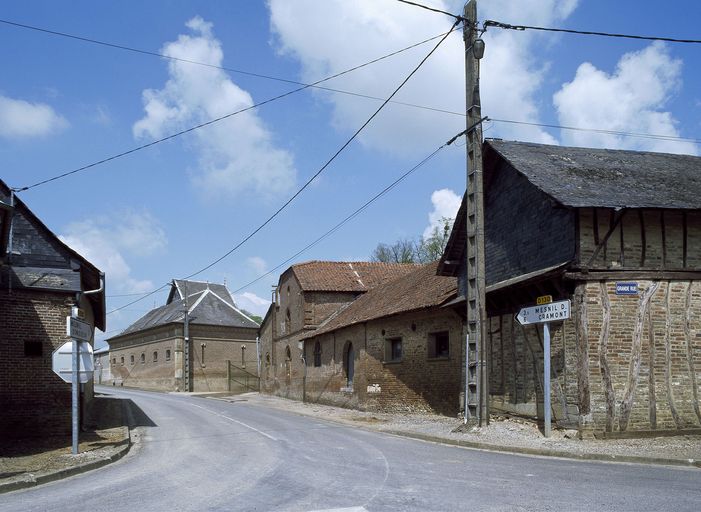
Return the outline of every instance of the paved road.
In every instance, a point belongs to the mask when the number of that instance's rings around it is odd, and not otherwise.
[[[0,511],[205,511],[288,511],[301,512],[327,510],[354,512],[371,511],[449,511],[460,510],[505,511],[533,510],[574,511],[630,510],[637,511],[701,511],[701,470],[632,465],[593,463],[508,455],[434,444],[366,431],[240,402],[231,403],[202,398],[103,388],[112,395],[132,400],[146,415],[134,419],[142,424],[152,424],[137,429],[141,434],[134,448],[124,459],[105,468],[40,487],[0,496]]]

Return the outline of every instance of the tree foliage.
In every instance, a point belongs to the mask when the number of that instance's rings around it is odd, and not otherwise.
[[[379,243],[372,253],[370,259],[375,262],[396,263],[428,263],[440,259],[448,240],[454,219],[448,218],[441,218],[441,227],[436,227],[428,238],[418,237],[414,239],[406,238],[398,240],[392,244]]]

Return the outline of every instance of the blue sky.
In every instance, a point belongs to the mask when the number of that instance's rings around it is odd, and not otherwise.
[[[119,307],[162,284],[193,273],[224,254],[260,224],[329,159],[379,105],[378,101],[328,91],[306,90],[209,127],[19,194],[52,230],[108,274],[108,310]],[[293,89],[292,84],[90,44],[0,23],[0,147],[1,177],[9,186],[22,187],[99,160]],[[3,4],[1,19],[233,69],[303,82],[314,81],[447,31],[452,19],[390,0],[338,0],[71,2],[29,0]],[[482,65],[483,113],[491,118],[701,139],[701,46],[491,29],[485,34],[486,52]],[[234,253],[195,279],[226,282],[243,308],[263,314],[280,270],[247,288],[239,289],[299,251],[464,127],[464,77],[461,34],[452,34],[398,95],[398,101],[454,112],[444,113],[390,103],[336,161],[276,219]],[[377,243],[421,235],[437,217],[453,214],[465,182],[463,139],[442,152],[338,232],[296,259],[366,260]],[[697,2],[550,0],[482,0],[478,17],[512,23],[697,39],[701,8]],[[485,136],[556,144],[620,148],[699,154],[697,142],[628,137],[493,122],[485,125]],[[387,97],[436,43],[428,43],[324,84],[334,88],[379,97]],[[166,298],[164,291],[108,316],[108,336],[114,335]],[[460,13],[463,2],[428,1],[424,3]]]

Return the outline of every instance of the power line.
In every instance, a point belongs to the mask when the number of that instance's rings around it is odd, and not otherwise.
[[[0,23],[12,26],[89,43],[165,59],[180,62],[212,68],[252,77],[270,80],[294,85],[305,86],[321,90],[382,101],[385,99],[345,90],[305,83],[300,81],[253,72],[240,69],[216,65],[199,61],[171,56],[165,54],[81,36],[1,19]],[[445,34],[439,34],[394,52],[387,56],[392,56],[430,42],[443,36]],[[393,101],[392,103],[441,112],[441,110],[414,104]],[[460,29],[456,27],[454,31]]]
[[[147,297],[151,296],[170,285],[170,283],[165,283],[160,287],[150,292],[143,294],[143,296],[124,305],[109,311],[105,314],[108,315],[124,309],[147,298]]]
[[[188,279],[197,275],[207,270],[227,257],[240,247],[251,238],[276,217],[318,177],[365,128],[380,112],[422,66],[428,59],[439,47],[452,31],[451,29],[419,63],[380,106],[354,133],[333,155],[317,172],[274,213],[264,222],[226,253],[198,271],[186,277]],[[460,22],[456,21],[453,29]]]
[[[603,129],[577,127],[552,124],[530,122],[495,118],[490,117],[489,120],[495,122],[538,127],[542,127],[558,129],[614,135],[619,136],[643,138],[658,140],[664,140],[678,142],[688,142],[701,144],[701,139],[658,134],[650,134]]]
[[[446,15],[451,17],[462,22],[466,20],[463,17],[446,11],[431,7],[419,3],[406,0],[396,0],[399,2],[417,7],[434,12]]]
[[[183,135],[224,120],[242,113],[281,99],[319,84],[333,79],[394,56],[438,37],[443,37],[429,55],[435,50],[455,28],[455,25],[451,30],[441,35],[419,43],[414,44],[372,60],[337,73],[309,84],[304,84],[300,87],[236,111],[172,134],[103,159],[32,184],[12,189],[16,192],[22,192],[66,177],[89,169],[120,158]]]
[[[389,192],[410,175],[430,161],[433,158],[444,148],[452,144],[459,137],[465,134],[479,124],[488,119],[483,117],[478,123],[453,137],[440,146],[410,169],[401,175],[395,180],[334,226],[312,242],[290,257],[257,278],[232,292],[237,293],[260,281],[282,267],[322,241],[330,236],[351,220],[355,218],[377,200]]]
[[[189,279],[209,269],[230,255],[244,244],[274,219],[297,197],[322,173],[380,112],[422,66],[428,59],[439,47],[452,31],[452,28],[418,64],[383,103],[355,132],[334,154],[315,174],[266,220],[232,248],[220,257],[199,270],[183,278],[184,279]],[[125,308],[155,293],[167,285],[163,285],[158,289],[117,309],[108,312],[108,314]]]
[[[591,31],[556,28],[522,25],[514,25],[492,20],[486,20],[483,25],[484,28],[492,27],[504,29],[521,31],[532,30],[554,32],[584,35],[590,35],[617,38],[622,38],[642,40],[660,41],[679,43],[701,44],[701,40],[691,39],[682,39],[666,37],[637,35]]]

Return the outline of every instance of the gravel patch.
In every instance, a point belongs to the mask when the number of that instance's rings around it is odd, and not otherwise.
[[[477,443],[487,448],[509,451],[541,451],[545,453],[555,452],[576,457],[595,455],[614,457],[638,457],[648,459],[666,459],[684,462],[701,461],[701,435],[685,435],[649,438],[590,440],[579,440],[575,430],[553,428],[551,438],[545,438],[534,422],[523,418],[504,416],[493,416],[488,426],[480,428],[475,427],[466,429],[460,419],[430,414],[394,414],[358,411],[317,404],[308,404],[273,396],[253,393],[243,395],[216,398],[232,402],[244,401],[253,405],[259,405],[363,427],[378,431],[404,434],[468,444]]]

